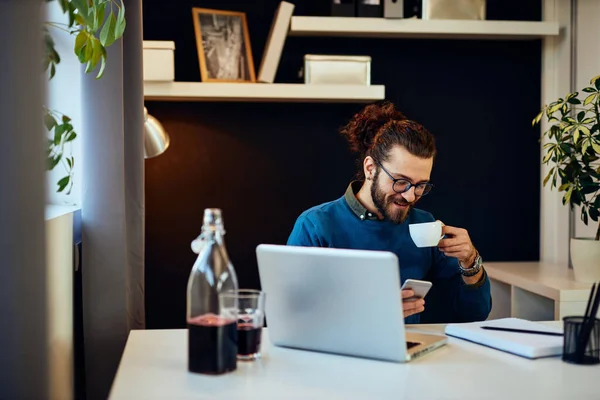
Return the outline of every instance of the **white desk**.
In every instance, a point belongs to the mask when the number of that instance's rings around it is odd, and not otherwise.
[[[148,330],[131,332],[109,398],[113,400],[162,399],[297,399],[308,400],[401,399],[422,400],[445,399],[477,400],[488,399],[575,399],[579,400],[600,398],[600,366],[580,366],[564,363],[559,358],[530,360],[450,337],[448,345],[410,363],[398,364],[273,347],[268,340],[268,332],[264,332],[263,359],[256,362],[238,362],[238,369],[232,373],[215,377],[187,373],[187,330]],[[420,330],[441,331],[442,325],[414,326]]]

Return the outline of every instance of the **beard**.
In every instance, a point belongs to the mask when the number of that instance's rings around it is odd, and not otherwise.
[[[371,186],[371,194],[372,200],[376,208],[384,218],[394,223],[399,224],[405,221],[409,213],[413,206],[413,203],[410,203],[403,198],[400,194],[395,194],[397,195],[386,199],[386,194],[379,186],[378,179],[380,170],[378,168],[374,175],[373,182]],[[396,208],[395,203],[408,206],[405,210]]]

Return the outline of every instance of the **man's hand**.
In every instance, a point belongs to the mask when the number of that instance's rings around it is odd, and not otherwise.
[[[477,253],[472,243],[467,230],[450,226],[444,225],[442,227],[442,234],[446,235],[446,238],[442,239],[438,244],[438,248],[447,256],[454,257],[458,259],[464,268],[470,268],[474,263]]]
[[[419,313],[424,311],[424,305],[425,303],[424,299],[417,299],[413,301],[403,301],[403,309],[405,318],[411,315]],[[402,299],[410,298],[410,297],[414,296],[413,290],[409,289],[403,289],[402,292]]]

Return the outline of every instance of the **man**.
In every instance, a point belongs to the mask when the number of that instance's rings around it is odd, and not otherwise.
[[[490,282],[482,265],[482,260],[465,229],[444,225],[442,231],[445,236],[436,247],[417,248],[409,234],[409,224],[435,221],[430,213],[414,207],[418,200],[432,189],[433,185],[429,182],[436,151],[434,138],[424,127],[413,121],[408,120],[389,103],[370,105],[354,116],[341,132],[349,141],[351,149],[359,153],[360,169],[358,173],[360,180],[351,182],[344,195],[336,200],[315,206],[303,212],[298,218],[288,240],[287,245],[311,246],[390,251],[396,254],[399,260],[402,282],[408,278],[433,281],[433,286],[427,297],[429,322],[462,322],[486,320],[491,308]],[[425,309],[425,299],[403,301],[405,323],[419,323],[421,314]],[[402,299],[413,296],[412,290],[403,290]]]

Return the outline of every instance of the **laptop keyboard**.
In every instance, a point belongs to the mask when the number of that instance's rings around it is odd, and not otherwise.
[[[411,349],[411,348],[419,345],[422,343],[416,342],[412,342],[408,341],[406,342],[407,346],[407,349]]]

